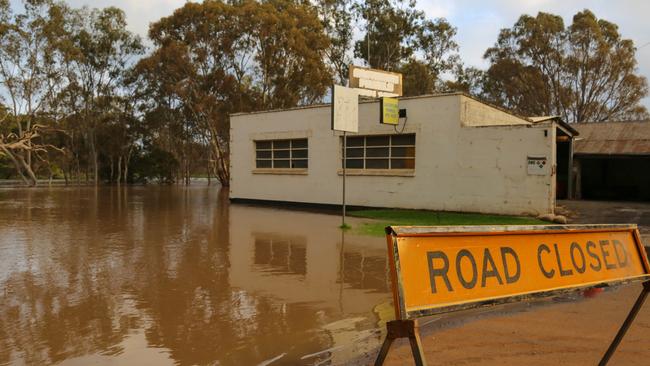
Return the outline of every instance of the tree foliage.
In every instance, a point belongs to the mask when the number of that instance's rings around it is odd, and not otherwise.
[[[365,60],[370,67],[391,71],[402,72],[404,79],[404,95],[418,95],[431,93],[445,89],[441,76],[446,73],[452,73],[460,64],[458,53],[459,48],[454,39],[457,30],[445,18],[428,19],[422,10],[416,10],[416,2],[412,0],[368,0],[355,3],[354,8],[358,18],[363,19],[365,34],[355,44],[355,56]]]
[[[589,9],[576,14],[571,25],[566,28],[560,16],[541,12],[535,17],[522,15],[512,28],[501,30],[496,45],[486,51],[485,57],[490,63],[485,80],[483,93],[485,98],[524,115],[557,115],[570,122],[582,122],[633,119],[647,117],[647,110],[639,103],[648,91],[646,78],[637,75],[634,43],[621,37],[616,24],[597,18]]]
[[[558,115],[568,121],[597,121],[645,118],[649,114],[640,102],[648,93],[647,80],[637,73],[634,43],[620,35],[618,27],[586,10],[576,14],[568,28],[561,17],[552,14],[522,15],[512,28],[502,30],[495,45],[484,53],[491,66],[486,70],[465,66],[460,59],[455,27],[444,18],[430,19],[418,8],[415,0],[253,0],[188,2],[171,14],[151,24],[148,36],[152,47],[146,51],[141,38],[128,31],[124,12],[117,8],[73,8],[60,0],[0,0],[0,174],[22,179],[27,185],[35,185],[39,177],[59,177],[97,183],[190,181],[190,176],[199,174],[217,178],[225,186],[229,181],[229,115],[233,113],[285,108],[327,101],[330,85],[347,83],[350,64],[363,62],[366,66],[403,73],[404,96],[463,91],[523,115]]]
[[[168,116],[164,120],[176,124],[178,115],[183,126],[175,127],[183,141],[190,142],[202,133],[208,136],[213,158],[217,163],[217,175],[222,184],[228,184],[228,167],[229,113],[236,112],[283,108],[312,103],[321,99],[331,84],[332,75],[324,61],[325,51],[331,43],[323,31],[315,10],[311,5],[285,0],[248,1],[234,2],[206,1],[202,3],[188,3],[172,15],[152,24],[149,35],[156,47],[151,56],[141,60],[137,68],[139,79],[150,92],[152,99],[146,102],[154,113]],[[182,151],[177,154],[183,166],[188,164],[188,155]]]

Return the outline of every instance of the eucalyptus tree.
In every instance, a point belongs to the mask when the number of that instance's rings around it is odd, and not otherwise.
[[[617,25],[603,19],[599,19],[588,9],[574,15],[572,24],[567,28],[561,16],[540,12],[536,16],[522,15],[513,27],[501,30],[496,44],[485,52],[485,58],[491,63],[485,78],[484,98],[525,115],[557,115],[570,122],[583,122],[645,118],[649,114],[639,101],[649,92],[646,79],[637,72],[634,41],[621,37]]]
[[[99,143],[97,133],[102,123],[115,116],[114,108],[120,101],[121,86],[126,71],[144,51],[144,47],[139,37],[126,29],[126,19],[123,11],[114,7],[99,9],[84,8],[71,10],[66,19],[66,41],[60,43],[59,47],[62,53],[61,68],[67,84],[59,97],[64,102],[59,105],[67,111],[68,116],[81,123],[81,131],[88,149],[88,160],[92,167],[93,182],[97,185],[99,181]]]
[[[217,167],[217,179],[226,186],[229,180],[228,165],[229,113],[263,109],[284,108],[321,101],[333,79],[324,61],[326,50],[330,43],[318,18],[316,9],[308,3],[285,0],[244,1],[230,2],[207,0],[201,3],[187,3],[172,14],[151,25],[149,36],[156,47],[150,56],[140,61],[137,68],[152,89],[150,107],[166,116],[165,120],[182,119],[178,124],[184,127],[178,131],[182,139],[188,139],[187,146],[194,145],[201,136],[191,137],[197,129],[209,137],[209,142]]]
[[[318,15],[324,30],[330,40],[330,44],[325,50],[325,54],[327,63],[336,82],[341,85],[346,85],[348,79],[349,65],[353,63],[353,54],[352,50],[354,33],[355,20],[355,16],[353,8],[353,0],[317,0],[315,3],[318,10]]]
[[[54,59],[58,51],[55,46],[57,37],[61,36],[63,25],[62,15],[65,11],[65,5],[49,0],[23,0],[16,13],[7,0],[0,0],[0,85],[2,89],[1,95],[7,108],[4,117],[0,119],[0,124],[6,125],[5,132],[0,135],[0,154],[9,158],[13,164],[18,174],[27,185],[37,185],[37,178],[33,169],[33,159],[43,155],[37,154],[55,148],[42,142],[41,136],[47,127],[36,122],[47,112],[48,103],[58,91],[62,84],[60,71]]]
[[[353,6],[357,18],[361,23],[365,33],[355,44],[354,55],[364,60],[368,66],[385,70],[400,72],[404,75],[404,95],[418,95],[442,91],[446,88],[442,76],[447,73],[450,77],[460,64],[459,47],[455,40],[456,30],[445,18],[428,19],[423,11],[417,9],[416,0],[365,0],[355,2]]]

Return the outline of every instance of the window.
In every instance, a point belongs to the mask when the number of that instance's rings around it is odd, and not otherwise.
[[[413,170],[415,167],[415,134],[401,134],[395,135],[357,136],[347,137],[346,160],[346,168],[351,169],[408,169]]]
[[[256,168],[277,169],[304,169],[308,168],[308,143],[307,139],[287,139],[283,140],[271,140],[255,141],[256,153]]]

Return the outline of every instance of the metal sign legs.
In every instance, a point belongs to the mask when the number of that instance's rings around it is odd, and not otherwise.
[[[641,308],[650,292],[650,281],[643,282],[643,289],[618,332],[600,362],[598,366],[605,366],[609,361],[611,357],[616,350]]]
[[[395,320],[387,322],[387,335],[385,339],[375,362],[375,366],[379,366],[383,365],[391,345],[395,339],[402,338],[408,338],[410,343],[413,356],[416,366],[426,366],[426,362],[420,338],[417,320]]]
[[[419,333],[419,328],[417,320],[396,320],[387,322],[387,335],[382,345],[374,365],[379,366],[383,365],[393,341],[399,338],[408,338],[410,343],[414,361],[417,366],[426,366],[426,360],[424,355]],[[615,337],[604,355],[598,365],[601,366],[606,366],[620,344],[626,333],[632,324],[643,305],[650,292],[650,281],[643,282],[643,289]]]

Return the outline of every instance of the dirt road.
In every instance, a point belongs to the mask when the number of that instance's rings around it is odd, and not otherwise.
[[[607,348],[642,288],[639,283],[599,294],[594,298],[588,298],[534,307],[528,311],[504,315],[499,314],[476,320],[467,319],[467,323],[445,329],[430,329],[432,325],[425,327],[422,341],[428,363],[434,365],[596,365]],[[647,343],[650,332],[650,304],[646,303],[612,359],[609,365],[650,365],[650,348]],[[390,351],[387,365],[412,365],[409,343],[401,342]]]
[[[618,202],[596,201],[570,201],[557,201],[561,212],[564,209],[568,210],[567,215],[570,223],[589,223],[593,224],[608,223],[630,223],[638,225],[642,238],[646,247],[650,246],[650,202]]]

